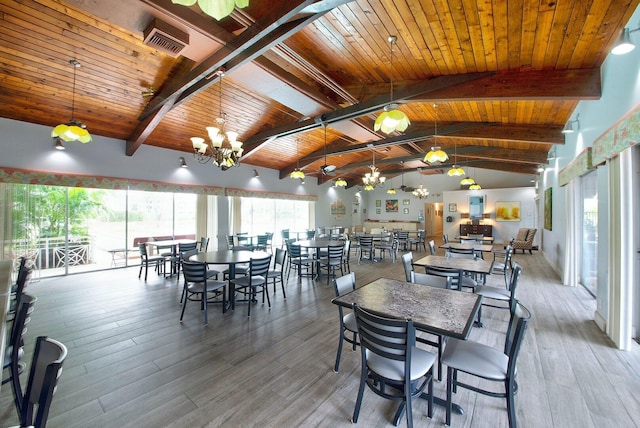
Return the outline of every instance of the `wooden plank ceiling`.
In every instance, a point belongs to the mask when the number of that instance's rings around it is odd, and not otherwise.
[[[424,174],[445,173],[453,163],[488,169],[533,174],[555,144],[564,144],[562,130],[579,100],[597,99],[601,96],[600,65],[640,1],[547,0],[487,1],[459,0],[290,0],[274,2],[256,0],[219,22],[203,14],[197,6],[187,7],[172,4],[170,0],[120,0],[116,8],[111,2],[40,0],[1,1],[0,6],[0,116],[50,126],[73,118],[85,123],[92,134],[127,140],[127,155],[133,156],[143,143],[191,153],[190,136],[206,137],[206,129],[223,110],[228,118],[227,129],[235,129],[246,146],[242,163],[277,169],[284,180],[297,165],[323,182],[342,175],[351,186],[360,184],[375,151],[376,164],[388,178],[412,168],[421,168]],[[189,45],[177,59],[143,44],[143,32],[155,17],[189,34]],[[406,132],[388,135],[373,132],[374,118],[391,99],[391,82],[394,98],[412,122]],[[431,166],[421,160],[433,145],[441,146],[451,157],[446,164]],[[319,171],[324,163],[336,165],[335,176],[323,176]],[[80,61],[74,100],[72,57]],[[226,71],[221,83],[212,73],[222,66]],[[392,53],[388,36],[398,36]]]

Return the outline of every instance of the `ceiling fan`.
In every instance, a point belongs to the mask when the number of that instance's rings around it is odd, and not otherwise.
[[[327,155],[326,151],[327,145],[327,136],[326,125],[324,125],[324,163],[320,168],[320,173],[323,175],[333,176],[335,174],[332,174],[336,167],[335,165],[327,164]]]
[[[413,187],[404,185],[404,172],[402,172],[401,175],[401,184],[400,189],[403,191],[408,192],[412,192],[416,189]],[[405,162],[401,162],[401,166],[403,166],[403,163]]]

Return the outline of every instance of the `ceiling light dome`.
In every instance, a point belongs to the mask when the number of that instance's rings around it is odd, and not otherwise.
[[[395,131],[404,132],[410,124],[410,122],[406,114],[398,109],[398,104],[393,102],[393,46],[397,40],[397,36],[389,36],[388,40],[390,44],[390,103],[384,107],[384,112],[378,116],[374,124],[374,131],[380,131],[386,134],[389,134]]]
[[[448,160],[448,156],[446,152],[445,152],[438,146],[434,146],[425,156],[424,161],[432,164],[438,162],[442,163]]]

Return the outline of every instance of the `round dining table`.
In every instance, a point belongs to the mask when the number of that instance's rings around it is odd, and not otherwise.
[[[235,309],[235,287],[231,280],[235,278],[236,264],[249,263],[254,258],[259,259],[272,256],[270,253],[263,251],[248,251],[244,250],[238,251],[222,250],[199,253],[190,257],[189,260],[202,263],[228,265],[229,289],[229,301],[231,305],[231,310]]]

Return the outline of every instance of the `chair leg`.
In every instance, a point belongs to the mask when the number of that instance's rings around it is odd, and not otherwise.
[[[345,332],[341,325],[340,327],[339,344],[336,357],[336,361],[334,367],[334,372],[338,374],[341,356],[344,337]]]
[[[516,420],[515,407],[515,399],[514,401],[515,388],[512,381],[508,378],[505,382],[506,398],[507,402],[508,420],[510,428],[516,428],[517,424]]]
[[[207,325],[208,325],[208,321],[207,300],[207,292],[205,288],[204,292],[201,297],[203,301],[204,315],[204,324]]]
[[[352,423],[357,423],[362,402],[367,374],[367,369],[365,364],[363,361],[362,365],[361,372],[360,386],[359,387],[358,394],[354,411],[352,418]]]
[[[180,318],[180,322],[182,322],[186,306],[188,299],[188,293],[185,286],[183,305]]]

